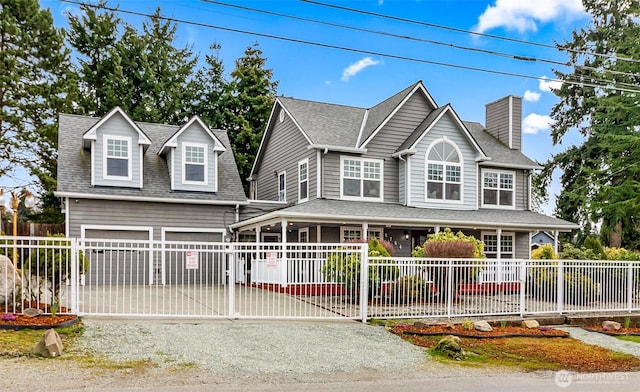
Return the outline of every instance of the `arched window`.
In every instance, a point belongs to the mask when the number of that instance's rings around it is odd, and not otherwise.
[[[427,200],[462,201],[462,158],[456,145],[447,139],[440,139],[432,144],[427,151],[426,170],[426,180]]]

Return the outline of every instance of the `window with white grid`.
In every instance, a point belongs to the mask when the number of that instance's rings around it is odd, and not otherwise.
[[[341,160],[341,194],[343,199],[371,200],[382,201],[382,176],[383,165],[381,160],[372,160],[357,158],[351,158],[343,157]]]

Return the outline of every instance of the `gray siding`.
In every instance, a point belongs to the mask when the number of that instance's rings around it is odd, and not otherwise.
[[[530,232],[515,232],[515,241],[514,245],[515,249],[515,258],[522,259],[529,258],[530,240]]]
[[[505,145],[516,150],[521,150],[521,129],[522,107],[521,98],[512,96],[508,96],[486,105],[486,130]],[[510,134],[509,129],[511,124],[512,131],[511,138],[511,146],[509,142]]]
[[[286,202],[298,202],[298,162],[306,158],[309,160],[309,199],[316,198],[316,169],[316,152],[307,148],[308,142],[300,131],[289,117],[285,116],[283,122],[278,121],[279,111],[273,113],[275,125],[269,133],[269,137],[265,142],[263,156],[257,175],[257,199],[278,201],[278,178],[274,173],[286,172]]]
[[[162,227],[224,229],[235,220],[235,206],[194,205],[173,203],[157,203],[82,199],[72,199],[68,202],[69,214],[67,218],[69,223],[69,237],[81,237],[80,225],[121,226],[140,226],[153,228],[153,239],[160,240]]]
[[[195,121],[191,126],[179,135],[177,140],[178,148],[172,148],[174,169],[173,172],[173,184],[175,190],[217,192],[217,156],[218,152],[214,152],[215,142],[207,132]],[[182,179],[184,167],[183,162],[183,157],[184,145],[189,143],[206,144],[207,173],[205,173],[207,180],[207,185],[191,184],[184,184]]]
[[[398,203],[400,200],[398,174],[399,168],[398,159],[390,157],[404,142],[431,111],[430,107],[422,94],[416,93],[411,96],[407,101],[372,139],[366,146],[368,152],[362,157],[380,159],[384,159],[384,202]]]
[[[104,186],[129,187],[140,188],[141,180],[141,171],[140,148],[137,131],[118,113],[107,120],[96,132],[96,138],[91,158],[93,163],[95,185]],[[104,144],[104,135],[120,137],[131,137],[131,143],[129,146],[129,159],[131,159],[131,180],[116,180],[103,178],[104,158],[106,151],[106,147]]]
[[[423,208],[462,209],[467,210],[476,209],[477,187],[477,164],[475,160],[477,153],[473,147],[448,113],[440,119],[415,147],[416,153],[410,157],[411,175],[411,205]],[[444,137],[456,145],[462,154],[461,158],[463,162],[462,173],[463,194],[461,203],[441,202],[426,199],[425,195],[426,189],[426,166],[427,150],[433,142]]]
[[[491,208],[491,206],[482,206],[482,170],[492,170],[510,172],[515,173],[514,183],[515,193],[515,209],[520,210],[524,210],[528,209],[528,199],[529,195],[528,188],[529,188],[528,175],[526,171],[516,169],[512,170],[503,168],[495,168],[483,166],[480,170],[477,183],[478,189],[477,197],[479,208]]]
[[[340,153],[331,152],[322,155],[322,197],[326,198],[339,199],[340,197]]]

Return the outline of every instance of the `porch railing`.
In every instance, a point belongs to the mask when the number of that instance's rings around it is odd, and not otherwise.
[[[584,312],[632,312],[640,310],[640,262],[628,261],[538,260],[504,259],[433,259],[368,257],[365,244],[217,243],[58,238],[54,237],[0,237],[0,254],[10,257],[6,263],[13,264],[15,251],[19,280],[7,274],[0,277],[0,311],[17,313],[29,306],[42,308],[46,312],[149,317],[307,319],[436,318],[500,315],[561,314]]]

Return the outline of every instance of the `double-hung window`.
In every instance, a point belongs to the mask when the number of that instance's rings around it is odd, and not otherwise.
[[[106,149],[104,165],[104,177],[106,178],[123,180],[131,179],[131,138],[125,137],[105,136],[104,140]]]
[[[342,226],[341,229],[341,242],[356,242],[364,240],[369,240],[373,238],[380,240],[383,236],[383,228],[372,228],[367,230],[367,238],[363,239],[361,227],[354,227]]]
[[[483,233],[484,251],[487,258],[514,258],[514,233],[510,232],[511,233],[502,233],[500,236],[500,243],[498,243],[498,235],[491,233]]]
[[[308,159],[305,160],[298,163],[298,201],[301,202],[308,201],[309,195],[308,196],[309,190],[309,186]]]
[[[488,170],[483,170],[483,206],[494,206],[506,208],[512,208],[515,206],[514,187],[514,180],[515,174],[511,172]]]
[[[432,145],[427,153],[426,200],[433,200],[454,201],[458,202],[462,200],[462,169],[461,158],[454,144],[447,141],[443,140]]]
[[[341,195],[343,199],[352,199],[363,200],[382,201],[383,182],[383,164],[381,160],[375,160],[356,158],[342,157],[341,162],[342,172],[341,185]]]
[[[190,184],[207,184],[207,144],[189,144],[185,143],[183,146],[183,183]]]

